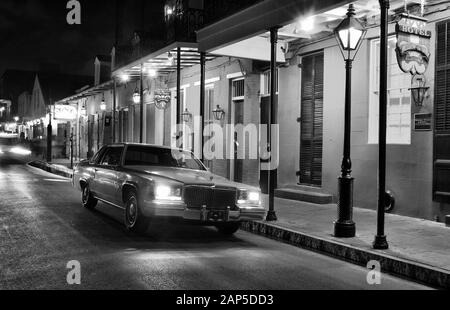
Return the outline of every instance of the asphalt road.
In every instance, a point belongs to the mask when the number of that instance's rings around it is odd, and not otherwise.
[[[239,232],[233,237],[223,237],[212,228],[167,224],[155,224],[144,237],[127,233],[121,222],[122,212],[100,203],[97,211],[91,212],[80,207],[80,194],[72,188],[69,181],[28,166],[21,161],[2,156],[0,160],[0,289],[203,289],[233,290],[238,289],[262,290],[275,289],[427,289],[421,285],[387,275],[382,275],[382,285],[368,286],[366,279],[368,270],[352,264],[244,232]],[[68,271],[67,262],[77,260],[81,265],[81,285],[69,286],[66,280]]]

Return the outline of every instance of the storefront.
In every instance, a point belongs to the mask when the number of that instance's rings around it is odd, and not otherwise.
[[[280,155],[278,170],[278,189],[288,188],[323,194],[329,193],[337,201],[337,180],[341,167],[344,132],[344,111],[345,65],[332,30],[344,16],[347,8],[345,3],[321,1],[317,13],[310,11],[301,18],[302,14],[281,16],[280,12],[293,5],[298,9],[291,12],[299,12],[300,4],[284,2],[273,13],[268,10],[271,1],[265,1],[248,10],[241,12],[199,31],[198,35],[200,49],[213,53],[233,50],[234,56],[251,58],[247,50],[240,48],[250,41],[269,34],[265,30],[278,25],[278,49],[285,51],[286,62],[278,68],[278,85],[277,89]],[[396,48],[395,23],[398,19],[391,18],[389,23],[388,54],[387,152],[386,187],[395,198],[394,213],[429,219],[443,219],[450,211],[448,203],[449,177],[446,163],[448,159],[448,105],[446,101],[446,62],[448,52],[445,43],[450,13],[441,10],[440,4],[428,0],[424,8],[424,16],[428,21],[425,29],[431,32],[429,65],[425,74],[427,93],[421,105],[412,98],[411,91],[413,87],[410,74],[401,71],[397,59]],[[351,144],[354,184],[354,205],[358,207],[377,209],[378,169],[378,130],[379,32],[379,1],[358,1],[354,3],[357,15],[368,26],[368,32],[353,65],[352,93]],[[391,16],[402,11],[405,1],[391,1]],[[266,22],[257,20],[247,27],[246,14],[262,17]],[[408,9],[420,15],[420,5],[412,3]],[[297,36],[297,40],[291,40],[285,35]],[[263,97],[259,115],[263,114]]]

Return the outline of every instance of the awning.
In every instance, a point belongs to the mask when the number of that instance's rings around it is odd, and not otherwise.
[[[76,94],[58,101],[57,104],[69,104],[74,101],[85,98],[97,95],[112,89],[114,84],[112,80],[109,81],[104,83],[87,89],[83,90]]]
[[[322,13],[355,1],[343,0],[322,0],[318,1],[304,0],[265,0],[220,21],[204,28],[197,32],[199,50],[215,54],[219,54],[217,51],[242,41],[258,36],[263,35],[270,29],[277,26],[285,26],[302,18]],[[255,53],[256,58],[261,56]]]
[[[144,67],[144,71],[154,70],[161,74],[168,74],[176,71],[177,67],[178,47],[181,51],[181,69],[200,64],[200,54],[197,43],[180,42],[176,42],[139,59],[129,64],[118,69],[113,72],[113,77],[116,77],[125,74],[131,78],[140,76],[141,66],[142,64]],[[208,61],[214,59],[215,57],[211,55],[206,55],[205,59]]]

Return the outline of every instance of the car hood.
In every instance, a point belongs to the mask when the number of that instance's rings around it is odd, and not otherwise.
[[[224,186],[240,188],[253,189],[257,189],[253,187],[231,181],[223,177],[214,174],[208,171],[193,170],[180,168],[170,167],[142,166],[126,166],[125,168],[136,172],[160,177],[169,179],[180,182],[186,184],[205,185],[214,186]]]

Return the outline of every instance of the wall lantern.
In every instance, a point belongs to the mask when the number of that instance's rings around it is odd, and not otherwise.
[[[220,121],[224,120],[225,116],[225,112],[223,108],[222,108],[218,105],[217,104],[217,108],[213,110],[213,113],[215,120]]]
[[[105,111],[106,109],[106,104],[104,96],[104,93],[102,99],[100,106],[101,111]]]
[[[18,122],[20,118],[17,116],[15,117],[14,118],[15,122]]]
[[[429,87],[426,86],[426,81],[425,76],[421,75],[414,75],[411,82],[411,86],[410,90],[411,90],[412,97],[416,105],[420,107],[422,106]]]
[[[190,121],[192,118],[192,113],[189,112],[187,108],[186,108],[184,112],[181,115],[184,122],[186,123],[190,122]]]
[[[342,54],[345,60],[353,61],[358,51],[365,36],[367,31],[357,18],[355,18],[355,10],[353,4],[350,4],[347,12],[347,16],[337,27],[334,32],[340,48]]]
[[[139,104],[141,99],[140,91],[139,90],[137,86],[136,87],[136,88],[133,94],[133,101],[135,104]]]

